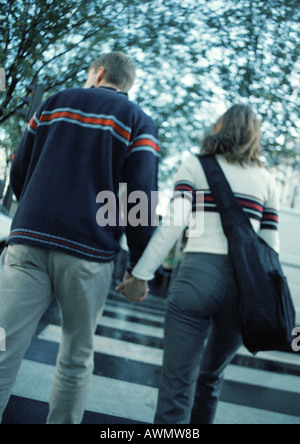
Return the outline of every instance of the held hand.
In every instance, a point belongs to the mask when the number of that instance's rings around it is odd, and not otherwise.
[[[124,295],[126,298],[132,302],[140,302],[146,299],[149,289],[146,281],[144,281],[137,279],[133,277],[128,277],[127,279],[125,278],[121,284],[116,287],[116,290],[120,291],[120,293]]]

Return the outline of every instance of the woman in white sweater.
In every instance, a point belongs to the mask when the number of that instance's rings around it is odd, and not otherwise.
[[[189,226],[189,235],[184,257],[169,295],[165,326],[164,359],[156,414],[154,422],[158,424],[209,424],[213,423],[222,384],[224,369],[231,361],[242,343],[236,311],[237,289],[228,255],[228,243],[223,231],[220,215],[208,185],[205,174],[197,157],[191,155],[181,166],[176,174],[174,198],[170,207],[171,220],[180,218],[184,221],[181,226],[159,226],[139,262],[132,271],[132,277],[117,288],[131,300],[138,301],[145,297],[147,281],[152,279],[156,270],[161,264],[185,227]],[[260,123],[251,108],[245,105],[234,105],[213,125],[212,133],[203,139],[201,153],[215,155],[238,201],[250,219],[254,229],[272,248],[279,252],[278,220],[279,204],[275,182],[260,162]],[[196,212],[204,208],[204,229],[202,235],[195,231],[200,228],[195,223]],[[204,199],[197,199],[201,191]]]

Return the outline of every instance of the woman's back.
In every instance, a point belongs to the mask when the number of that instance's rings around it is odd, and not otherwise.
[[[218,160],[233,191],[241,206],[250,219],[254,229],[272,248],[279,252],[278,221],[279,201],[277,196],[275,180],[265,168],[257,165],[246,165],[242,166],[238,163],[230,164],[223,155],[216,155]],[[227,239],[224,235],[220,216],[213,197],[210,191],[206,177],[201,164],[196,156],[190,156],[181,166],[176,176],[175,190],[182,193],[190,190],[193,194],[193,215],[191,219],[195,219],[195,213],[204,210],[204,233],[200,236],[194,236],[193,222],[190,223],[190,233],[185,252],[204,252],[224,255],[228,253]],[[201,197],[203,192],[203,202]]]

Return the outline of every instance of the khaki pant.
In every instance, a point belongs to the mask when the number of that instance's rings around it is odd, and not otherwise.
[[[23,245],[11,245],[4,250],[0,260],[0,327],[5,330],[6,340],[6,351],[0,351],[0,422],[23,358],[41,318],[55,295],[60,309],[62,326],[62,336],[57,361],[54,381],[50,401],[50,409],[47,424],[81,424],[84,411],[87,391],[94,366],[93,353],[93,340],[98,320],[102,313],[109,289],[113,270],[113,263],[99,263],[87,261],[60,252]],[[32,380],[32,384],[39,383]]]

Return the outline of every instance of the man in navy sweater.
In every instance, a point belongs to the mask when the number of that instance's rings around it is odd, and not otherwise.
[[[19,205],[12,223],[11,232],[0,262],[0,325],[6,332],[6,351],[0,353],[0,422],[23,357],[40,319],[55,295],[60,308],[62,323],[62,334],[47,423],[80,423],[84,412],[87,389],[93,369],[93,336],[110,287],[114,259],[120,248],[119,243],[121,236],[126,233],[130,254],[130,265],[135,266],[153,234],[151,206],[151,192],[157,191],[157,179],[159,152],[157,128],[151,119],[135,104],[128,100],[127,93],[135,81],[135,69],[129,58],[123,53],[114,52],[100,57],[91,65],[85,88],[68,89],[53,95],[42,104],[28,125],[14,157],[11,170],[11,183]],[[148,198],[148,223],[130,225],[120,219],[118,196],[120,184],[126,184],[128,194],[138,191]],[[110,196],[115,196],[115,204],[106,206]]]

